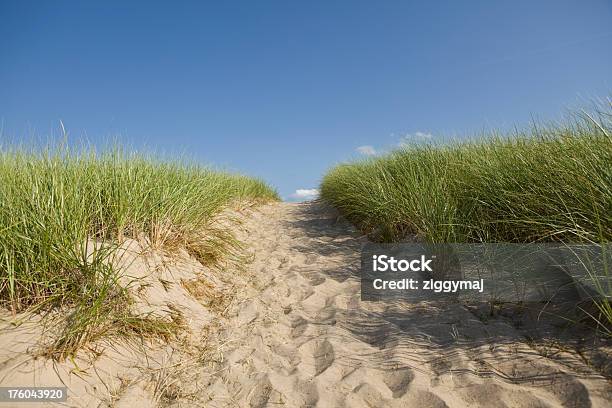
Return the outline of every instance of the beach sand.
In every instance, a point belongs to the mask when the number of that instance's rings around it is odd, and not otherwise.
[[[575,335],[556,336],[553,325],[541,339],[534,339],[531,326],[519,324],[511,313],[488,317],[476,309],[461,304],[361,302],[359,281],[360,249],[366,239],[324,205],[311,202],[298,204],[277,203],[241,211],[241,223],[234,226],[237,238],[246,245],[243,257],[219,270],[207,269],[186,253],[171,257],[146,249],[135,240],[125,243],[125,282],[131,282],[139,311],[171,316],[179,312],[187,329],[170,343],[102,339],[80,351],[76,358],[57,363],[35,355],[48,334],[35,317],[16,327],[10,323],[15,317],[3,312],[0,327],[0,386],[68,386],[68,406],[136,406],[353,407],[609,407],[612,395],[609,348],[588,346],[590,339],[575,340]]]

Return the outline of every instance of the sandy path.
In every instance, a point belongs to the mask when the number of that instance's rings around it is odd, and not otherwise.
[[[430,407],[493,406],[526,407],[564,406],[569,407],[608,406],[612,396],[609,383],[574,353],[538,347],[524,336],[509,319],[495,319],[487,321],[460,305],[414,305],[361,302],[358,275],[360,246],[364,242],[351,227],[319,204],[277,204],[264,207],[245,223],[241,239],[254,251],[255,257],[249,268],[262,279],[261,286],[235,308],[225,335],[230,341],[218,374],[211,378],[210,386],[206,391],[210,406],[368,407],[373,406]]]
[[[608,407],[612,398],[612,385],[599,373],[612,371],[610,355],[582,344],[582,354],[568,351],[577,337],[549,336],[547,341],[527,341],[533,330],[510,314],[495,317],[458,305],[361,302],[359,277],[360,249],[365,240],[348,224],[339,220],[334,212],[316,203],[294,204],[278,203],[236,213],[243,223],[232,227],[251,255],[242,269],[231,263],[219,270],[209,270],[187,254],[176,261],[154,251],[142,251],[136,242],[127,243],[129,265],[124,274],[141,277],[132,286],[143,310],[180,311],[188,327],[177,340],[167,343],[125,343],[120,339],[109,338],[83,348],[75,358],[57,363],[34,357],[38,342],[46,334],[37,319],[15,328],[9,315],[0,319],[0,386],[67,386],[69,398],[65,406],[91,407],[190,406],[231,407],[483,407]],[[201,297],[185,290],[184,282],[200,283]],[[19,406],[44,406],[38,403]]]

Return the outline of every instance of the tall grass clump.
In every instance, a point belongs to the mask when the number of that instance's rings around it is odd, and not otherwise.
[[[376,240],[384,242],[400,241],[411,234],[424,241],[434,243],[489,242],[512,242],[516,243],[549,242],[608,244],[612,241],[612,106],[608,100],[606,106],[593,114],[582,112],[560,125],[539,126],[511,135],[492,134],[487,137],[460,143],[417,145],[401,149],[379,157],[338,165],[325,175],[321,185],[321,198],[334,206],[350,221]],[[599,297],[595,302],[598,310],[594,320],[609,333],[612,326],[611,292],[608,267],[604,269],[605,276],[598,287]]]
[[[103,154],[61,147],[42,151],[5,148],[0,151],[0,303],[15,313],[26,310],[41,310],[50,311],[65,307],[72,311],[62,334],[55,344],[54,356],[64,356],[71,353],[87,340],[107,332],[154,332],[166,336],[170,328],[163,322],[129,314],[130,299],[125,289],[118,284],[118,273],[111,259],[125,238],[144,238],[153,246],[170,250],[180,247],[202,260],[217,260],[227,249],[232,233],[214,224],[215,216],[234,201],[265,201],[278,199],[276,192],[261,181],[248,177],[215,171],[194,165],[159,161],[149,157],[125,154],[118,150]]]
[[[337,208],[353,223],[383,241],[398,241],[408,234],[416,234],[429,242],[520,242],[553,241],[600,243],[612,241],[612,108],[596,116],[583,114],[563,125],[540,127],[508,136],[496,134],[474,141],[441,145],[420,145],[403,148],[381,157],[339,165],[326,173],[321,186],[321,197]]]

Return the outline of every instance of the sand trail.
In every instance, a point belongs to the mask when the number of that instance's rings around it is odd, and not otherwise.
[[[610,385],[597,371],[587,366],[577,355],[556,350],[554,358],[526,341],[525,335],[508,319],[484,320],[464,306],[456,304],[447,305],[361,302],[359,278],[360,247],[366,241],[332,211],[317,203],[281,204],[265,207],[248,221],[242,238],[256,255],[251,265],[261,280],[261,288],[237,306],[225,335],[234,340],[234,348],[226,353],[222,372],[211,386],[211,406],[220,406],[357,407],[452,407],[475,406],[542,407],[556,406],[571,407],[607,406],[612,397]]]
[[[2,384],[64,384],[69,386],[68,406],[81,406],[338,407],[607,407],[612,399],[612,387],[603,374],[607,367],[595,364],[602,351],[578,354],[569,347],[557,347],[549,342],[529,341],[528,331],[507,315],[489,319],[460,304],[361,302],[359,277],[360,249],[366,240],[333,211],[316,202],[298,204],[276,203],[250,210],[235,232],[250,255],[241,272],[228,267],[224,276],[214,276],[191,258],[164,270],[161,257],[152,253],[154,268],[136,267],[135,274],[153,269],[158,275],[147,273],[142,289],[149,294],[146,307],[181,310],[189,329],[183,338],[156,348],[147,346],[135,351],[132,345],[92,346],[93,351],[100,350],[93,362],[86,358],[89,354],[58,364],[26,358],[30,336],[15,334],[5,326],[0,332]],[[195,291],[186,291],[183,282],[198,282],[194,277],[208,276],[207,284]],[[236,293],[230,302],[205,303],[212,297],[229,292]],[[604,352],[603,362],[610,360]]]

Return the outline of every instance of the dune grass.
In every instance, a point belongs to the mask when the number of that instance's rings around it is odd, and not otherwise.
[[[365,232],[373,233],[377,239],[388,242],[400,240],[407,234],[416,234],[431,242],[529,242],[542,241],[599,242],[612,240],[612,112],[600,112],[598,118],[582,116],[565,125],[540,127],[508,136],[494,134],[485,139],[442,145],[430,144],[403,148],[380,157],[339,165],[326,174],[321,185],[321,196]]]
[[[14,312],[29,310],[55,311],[58,307],[71,310],[62,334],[56,341],[51,354],[55,357],[66,357],[87,341],[108,332],[123,333],[151,333],[157,336],[166,336],[172,331],[171,323],[145,316],[135,316],[129,313],[130,296],[117,282],[118,272],[110,260],[124,239],[145,237],[152,246],[169,250],[182,248],[203,261],[214,262],[231,249],[231,232],[212,224],[216,215],[234,201],[265,201],[278,199],[277,193],[260,180],[239,175],[224,173],[193,165],[158,161],[149,157],[125,154],[118,150],[104,154],[59,148],[41,152],[21,149],[4,149],[0,151],[0,302]]]
[[[487,137],[459,143],[418,145],[404,148],[379,157],[338,165],[325,175],[321,185],[321,198],[337,208],[350,221],[376,240],[384,242],[400,241],[408,235],[415,234],[423,240],[434,243],[461,242],[527,242],[608,243],[612,240],[612,107],[609,100],[607,105],[593,114],[580,112],[561,125],[538,126],[512,135],[491,134]],[[611,288],[605,287],[597,306],[603,319],[612,327],[612,309],[609,302]]]

